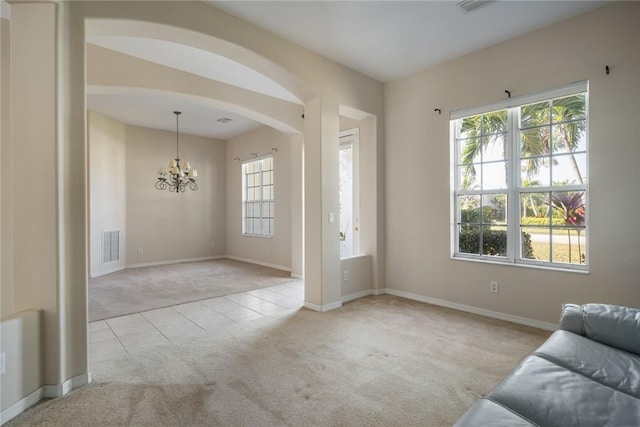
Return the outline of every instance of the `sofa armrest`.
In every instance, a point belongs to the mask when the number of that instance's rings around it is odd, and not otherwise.
[[[640,355],[640,309],[606,304],[585,304],[580,306],[573,304],[564,304],[560,324],[561,329],[581,335],[598,342]]]

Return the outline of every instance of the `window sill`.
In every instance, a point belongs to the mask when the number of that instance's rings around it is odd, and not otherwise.
[[[516,263],[512,262],[489,259],[484,259],[468,257],[456,256],[454,255],[449,258],[456,261],[468,261],[477,263],[497,265],[519,267],[535,269],[548,271],[584,274],[590,274],[588,269],[569,268],[555,265],[546,265],[532,264],[521,262]]]

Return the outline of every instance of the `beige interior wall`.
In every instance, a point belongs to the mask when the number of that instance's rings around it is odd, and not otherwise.
[[[126,236],[126,170],[125,149],[126,145],[125,136],[125,125],[115,120],[90,110],[88,120],[89,174],[89,189],[90,269],[89,273],[90,277],[95,277],[125,268],[126,252],[125,248]],[[102,264],[102,234],[104,230],[120,230],[119,261],[106,264]]]
[[[29,169],[29,179],[12,180],[13,205],[14,261],[13,312],[29,309],[43,309],[43,342],[48,356],[45,360],[45,383],[58,384],[60,377],[61,356],[60,305],[58,251],[59,251],[58,228],[57,106],[56,89],[57,78],[56,67],[56,4],[29,3],[12,6],[11,25],[11,80],[12,100],[21,100],[11,104],[12,163]],[[77,220],[81,235],[86,232],[84,222]],[[21,368],[7,365],[6,370]],[[78,260],[78,266],[84,265],[84,260]]]
[[[304,139],[302,135],[298,134],[290,136],[290,171],[291,231],[291,273],[292,277],[303,279],[304,275],[304,197]]]
[[[312,108],[308,113],[314,125],[305,126],[305,155],[313,167],[305,169],[305,186],[312,181],[306,200],[306,229],[321,242],[305,248],[305,262],[312,267],[312,280],[324,287],[315,293],[317,304],[339,301],[339,261],[335,229],[322,221],[330,209],[337,213],[337,165],[335,139],[338,129],[338,104],[347,104],[382,118],[383,110],[383,85],[374,80],[199,2],[141,2],[78,1],[49,3],[12,3],[11,66],[13,70],[11,85],[13,96],[22,102],[12,105],[13,164],[29,164],[31,179],[11,183],[13,210],[21,214],[13,220],[13,233],[21,239],[14,244],[14,311],[27,307],[43,308],[44,381],[53,396],[64,394],[68,389],[84,384],[88,376],[86,299],[88,210],[87,191],[85,30],[101,19],[120,20],[142,28],[141,23],[161,23],[161,33],[178,28],[188,29],[192,35],[182,40],[187,43],[197,38],[210,41],[214,51],[262,72],[289,88]],[[150,233],[177,233],[184,218],[173,213],[174,208],[149,196],[148,205],[159,209],[168,220]],[[205,211],[208,218],[225,215],[214,209],[208,210],[192,197],[182,201],[188,214]],[[147,158],[140,158],[140,169],[128,169],[127,183],[135,180]],[[378,120],[378,149],[382,150],[383,120]],[[154,170],[169,159],[164,156],[152,165]],[[211,175],[207,178],[217,187],[219,177]],[[132,228],[127,218],[127,228],[130,242]],[[198,254],[203,253],[202,242],[197,242]],[[210,254],[227,251],[218,246]],[[192,243],[182,252],[188,257]],[[307,145],[315,145],[317,149],[307,152]],[[192,219],[185,228],[200,222]],[[199,230],[210,241],[212,236]],[[197,166],[202,175],[206,167]]]
[[[340,126],[340,130],[341,132],[359,127],[359,120],[354,119],[341,115],[339,124]]]
[[[369,255],[362,255],[354,257],[341,259],[341,275],[342,297],[346,301],[367,295],[370,293],[372,286],[372,257]]]
[[[640,59],[637,43],[640,38],[640,2],[620,2],[581,16],[445,63],[386,85],[386,251],[386,287],[422,296],[551,323],[558,323],[561,303],[606,302],[640,307],[638,270],[640,225],[633,214],[640,211],[637,185],[640,181],[640,132],[636,123],[640,114]],[[508,89],[514,95],[527,94],[585,79],[589,79],[589,150],[589,233],[590,273],[584,274],[455,260],[450,259],[450,183],[449,112],[463,107],[478,106],[502,99]],[[488,291],[491,280],[499,281],[500,292],[494,295]],[[611,67],[611,75],[605,75],[605,64]],[[436,107],[442,109],[442,115],[433,112]]]
[[[177,194],[168,190],[160,191],[154,187],[157,169],[162,166],[166,167],[176,153],[176,133],[133,126],[126,126],[126,143],[127,185],[126,202],[127,206],[126,221],[127,237],[126,242],[127,266],[209,258],[226,254],[226,214],[225,210],[226,196],[225,148],[223,141],[180,133],[180,155],[182,161],[188,161],[198,172],[197,183],[199,187],[197,191],[188,190]],[[138,249],[142,249],[142,254],[138,254]]]
[[[12,153],[10,108],[11,104],[10,89],[10,20],[2,18],[0,22],[0,238],[0,318],[13,312],[13,223],[12,178],[13,171],[12,162]]]
[[[292,214],[291,199],[291,145],[289,136],[271,128],[263,127],[256,130],[232,139],[226,142],[227,192],[226,206],[227,218],[227,255],[233,257],[281,268],[287,271],[291,271],[291,229],[292,225],[291,218]],[[255,153],[258,157],[273,153],[274,163],[275,221],[275,234],[273,238],[242,236],[242,162],[253,158],[252,153]],[[272,152],[272,148],[276,148],[278,152]]]
[[[383,85],[376,81],[240,20],[201,3],[189,3],[189,8],[178,2],[158,2],[153,4],[142,2],[72,2],[73,17],[88,18],[90,32],[94,21],[103,29],[110,25],[101,19],[118,19],[117,26],[121,29],[129,23],[136,25],[136,20],[167,25],[154,30],[160,39],[185,27],[193,31],[179,35],[182,40],[197,43],[199,48],[208,49],[238,61],[272,78],[290,90],[305,103],[305,155],[310,161],[321,162],[318,168],[305,167],[305,186],[320,184],[313,192],[306,191],[305,206],[305,231],[316,228],[312,233],[317,239],[305,238],[305,287],[321,287],[317,291],[305,293],[315,299],[310,307],[330,308],[340,300],[339,277],[339,253],[335,223],[324,221],[329,213],[338,213],[337,180],[337,148],[335,141],[338,130],[338,105],[348,105],[377,117],[377,150],[381,153],[383,130]],[[379,173],[376,183],[381,194],[383,179]],[[310,152],[307,147],[318,144],[319,151]],[[383,227],[381,214],[376,229]],[[308,126],[309,121],[317,121],[314,125]],[[316,99],[320,108],[314,108]],[[384,209],[379,203],[377,209]]]
[[[0,411],[5,411],[17,402],[40,388],[44,379],[42,362],[44,357],[41,340],[42,332],[42,312],[37,310],[26,310],[3,318],[0,324],[1,347],[5,357],[5,365],[12,368],[5,371],[0,382]],[[16,416],[13,412],[7,415],[6,411],[2,415]],[[3,416],[0,421],[4,423],[8,419]]]

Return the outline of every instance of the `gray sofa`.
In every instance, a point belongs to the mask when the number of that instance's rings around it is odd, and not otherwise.
[[[528,357],[490,393],[473,404],[469,410],[456,422],[455,427],[472,426],[522,426],[593,427],[597,426],[640,427],[640,309],[601,304],[590,304],[582,305],[564,304],[559,330],[555,331],[544,344]]]

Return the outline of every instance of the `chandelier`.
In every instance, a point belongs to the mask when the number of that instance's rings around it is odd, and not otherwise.
[[[174,111],[176,118],[176,158],[169,162],[169,169],[161,166],[158,171],[158,177],[155,185],[156,189],[161,190],[169,189],[170,192],[184,192],[187,187],[194,191],[198,189],[196,181],[197,173],[196,169],[191,169],[189,162],[187,161],[180,163],[179,150],[179,131],[178,124],[180,111]]]

